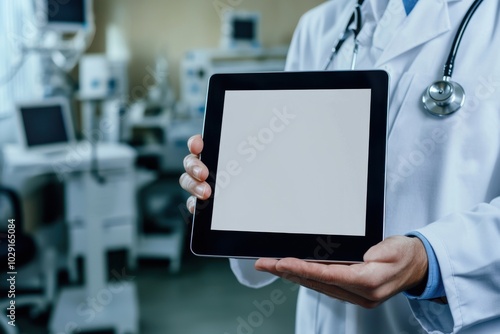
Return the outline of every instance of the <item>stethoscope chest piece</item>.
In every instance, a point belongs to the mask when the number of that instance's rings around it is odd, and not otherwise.
[[[465,99],[465,93],[463,87],[459,84],[453,81],[447,80],[437,81],[430,85],[425,91],[422,97],[422,101],[425,109],[433,115],[440,117],[449,115],[457,111],[464,105]]]

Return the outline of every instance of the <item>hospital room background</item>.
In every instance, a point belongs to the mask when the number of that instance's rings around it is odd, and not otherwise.
[[[0,333],[69,333],[280,334],[293,333],[298,286],[281,280],[257,290],[244,287],[233,276],[227,259],[196,257],[189,250],[191,217],[185,206],[187,195],[178,184],[184,156],[188,153],[186,143],[191,135],[201,133],[208,79],[213,73],[283,71],[288,47],[301,14],[324,1],[280,0],[0,0],[0,180],[0,240],[2,259]]]

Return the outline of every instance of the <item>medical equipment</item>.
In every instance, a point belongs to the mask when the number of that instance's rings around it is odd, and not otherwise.
[[[92,158],[88,143],[81,143],[77,145],[70,145],[60,154],[46,155],[31,151],[27,152],[17,145],[6,145],[1,148],[5,162],[1,177],[2,185],[13,189],[22,194],[28,194],[56,176],[65,182],[65,219],[69,241],[67,245],[67,257],[70,277],[77,269],[75,261],[78,256],[84,256],[84,286],[78,285],[65,286],[57,293],[56,302],[53,307],[49,325],[51,333],[63,333],[74,332],[76,327],[82,332],[93,330],[113,328],[115,333],[138,333],[138,307],[135,282],[127,280],[118,281],[127,271],[116,268],[110,283],[107,278],[107,269],[105,253],[109,250],[126,249],[128,253],[128,264],[132,270],[135,266],[136,256],[137,212],[135,202],[135,168],[136,152],[127,145],[112,143],[97,143],[97,151],[99,158],[99,172],[106,177],[106,184],[99,184],[90,173],[92,168]],[[87,298],[110,301],[95,316],[92,321],[76,313],[76,309],[90,311],[92,307]],[[68,330],[68,324],[72,324],[72,330]]]
[[[31,101],[18,103],[16,107],[17,121],[22,148],[27,151],[39,153],[48,156],[63,155],[67,152],[68,148],[80,143],[76,142],[76,137],[68,99],[61,97],[47,98],[49,99]],[[96,180],[102,184],[106,180],[100,175],[97,157],[96,146],[96,140],[90,137],[91,165],[91,173]]]
[[[75,136],[69,103],[65,98],[58,97],[42,100],[38,100],[16,103],[16,111],[20,142],[24,149],[44,153],[60,152],[75,142]]]
[[[44,96],[64,95],[69,96],[74,92],[72,82],[68,78],[68,73],[73,70],[92,41],[95,33],[93,6],[93,0],[69,0],[65,1],[35,0],[35,14],[39,21],[35,29],[35,35],[23,41],[22,53],[35,52],[41,55],[43,71],[41,81],[43,85]]]
[[[210,76],[215,73],[236,73],[251,72],[274,71],[280,71],[284,70],[287,51],[287,47],[275,47],[273,48],[263,48],[243,50],[231,49],[232,50],[214,49],[205,49],[191,50],[186,54],[181,63],[181,72],[180,76],[181,84],[180,92],[182,102],[185,106],[188,114],[194,118],[203,116],[205,110],[205,106],[208,83]]]
[[[221,47],[227,49],[235,49],[256,48],[260,48],[259,25],[261,15],[257,12],[253,12],[229,10],[224,13],[222,18],[223,22],[221,28]]]
[[[85,28],[85,26],[89,24],[89,20],[91,16],[91,3],[86,0],[67,0],[63,2],[59,1],[43,0],[37,0],[36,4],[39,15],[41,25],[50,30],[61,31],[59,32],[67,33],[76,32]]]
[[[424,108],[431,114],[435,116],[442,117],[447,116],[457,111],[464,105],[465,99],[465,92],[462,86],[456,82],[451,80],[457,53],[464,33],[471,18],[483,0],[475,0],[467,12],[461,23],[455,36],[447,59],[444,68],[443,79],[433,83],[427,87],[422,96],[422,103]],[[346,40],[352,35],[354,36],[354,45],[351,69],[354,69],[358,50],[358,45],[357,36],[361,29],[362,23],[362,19],[360,7],[365,0],[359,0],[354,12],[350,18],[346,27],[339,37],[330,54],[323,70],[327,70],[336,55]],[[354,27],[351,26],[355,23]]]
[[[112,76],[110,64],[105,54],[89,54],[82,56],[79,66],[79,95],[80,99],[84,99],[99,100],[104,99],[113,95],[116,89],[117,84],[119,81]]]

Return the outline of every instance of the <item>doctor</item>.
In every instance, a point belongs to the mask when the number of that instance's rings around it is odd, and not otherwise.
[[[422,92],[433,82],[443,78],[443,66],[461,21],[474,0],[366,0],[361,7],[362,27],[356,38],[359,45],[355,69],[384,69],[391,75],[388,138],[388,155],[386,209],[386,239],[365,253],[365,263],[349,266],[309,263],[296,259],[231,260],[231,267],[242,284],[257,287],[262,286],[281,276],[301,284],[297,309],[296,334],[425,333],[500,333],[500,62],[497,57],[500,46],[500,3],[495,0],[484,0],[464,32],[454,67],[453,77],[464,89],[466,98],[462,108],[449,116],[437,117],[426,111],[422,105]],[[352,16],[357,0],[333,0],[325,3],[305,14],[300,21],[292,41],[287,62],[287,70],[321,70],[330,56],[332,47]],[[184,161],[186,172],[180,179],[181,186],[200,199],[208,198],[211,189],[205,181],[209,170],[196,158],[203,148],[201,136],[194,136],[188,143],[191,153]],[[354,39],[349,37],[328,66],[328,70],[349,69],[353,62]],[[189,210],[194,210],[194,196],[187,203]]]

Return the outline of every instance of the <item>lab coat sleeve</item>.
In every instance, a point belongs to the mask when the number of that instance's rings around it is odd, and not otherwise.
[[[440,304],[426,300],[409,300],[410,305],[416,317],[423,327],[431,333],[456,333],[471,326],[479,326],[484,327],[494,323],[498,325],[500,321],[500,196],[488,204],[484,203],[477,206],[470,211],[453,214],[417,230],[428,240],[435,252],[439,264],[447,299],[449,304]]]
[[[278,277],[268,273],[262,272],[257,271],[254,267],[256,260],[238,259],[230,259],[230,267],[240,283],[246,286],[254,288],[259,288],[269,284],[276,280]]]

